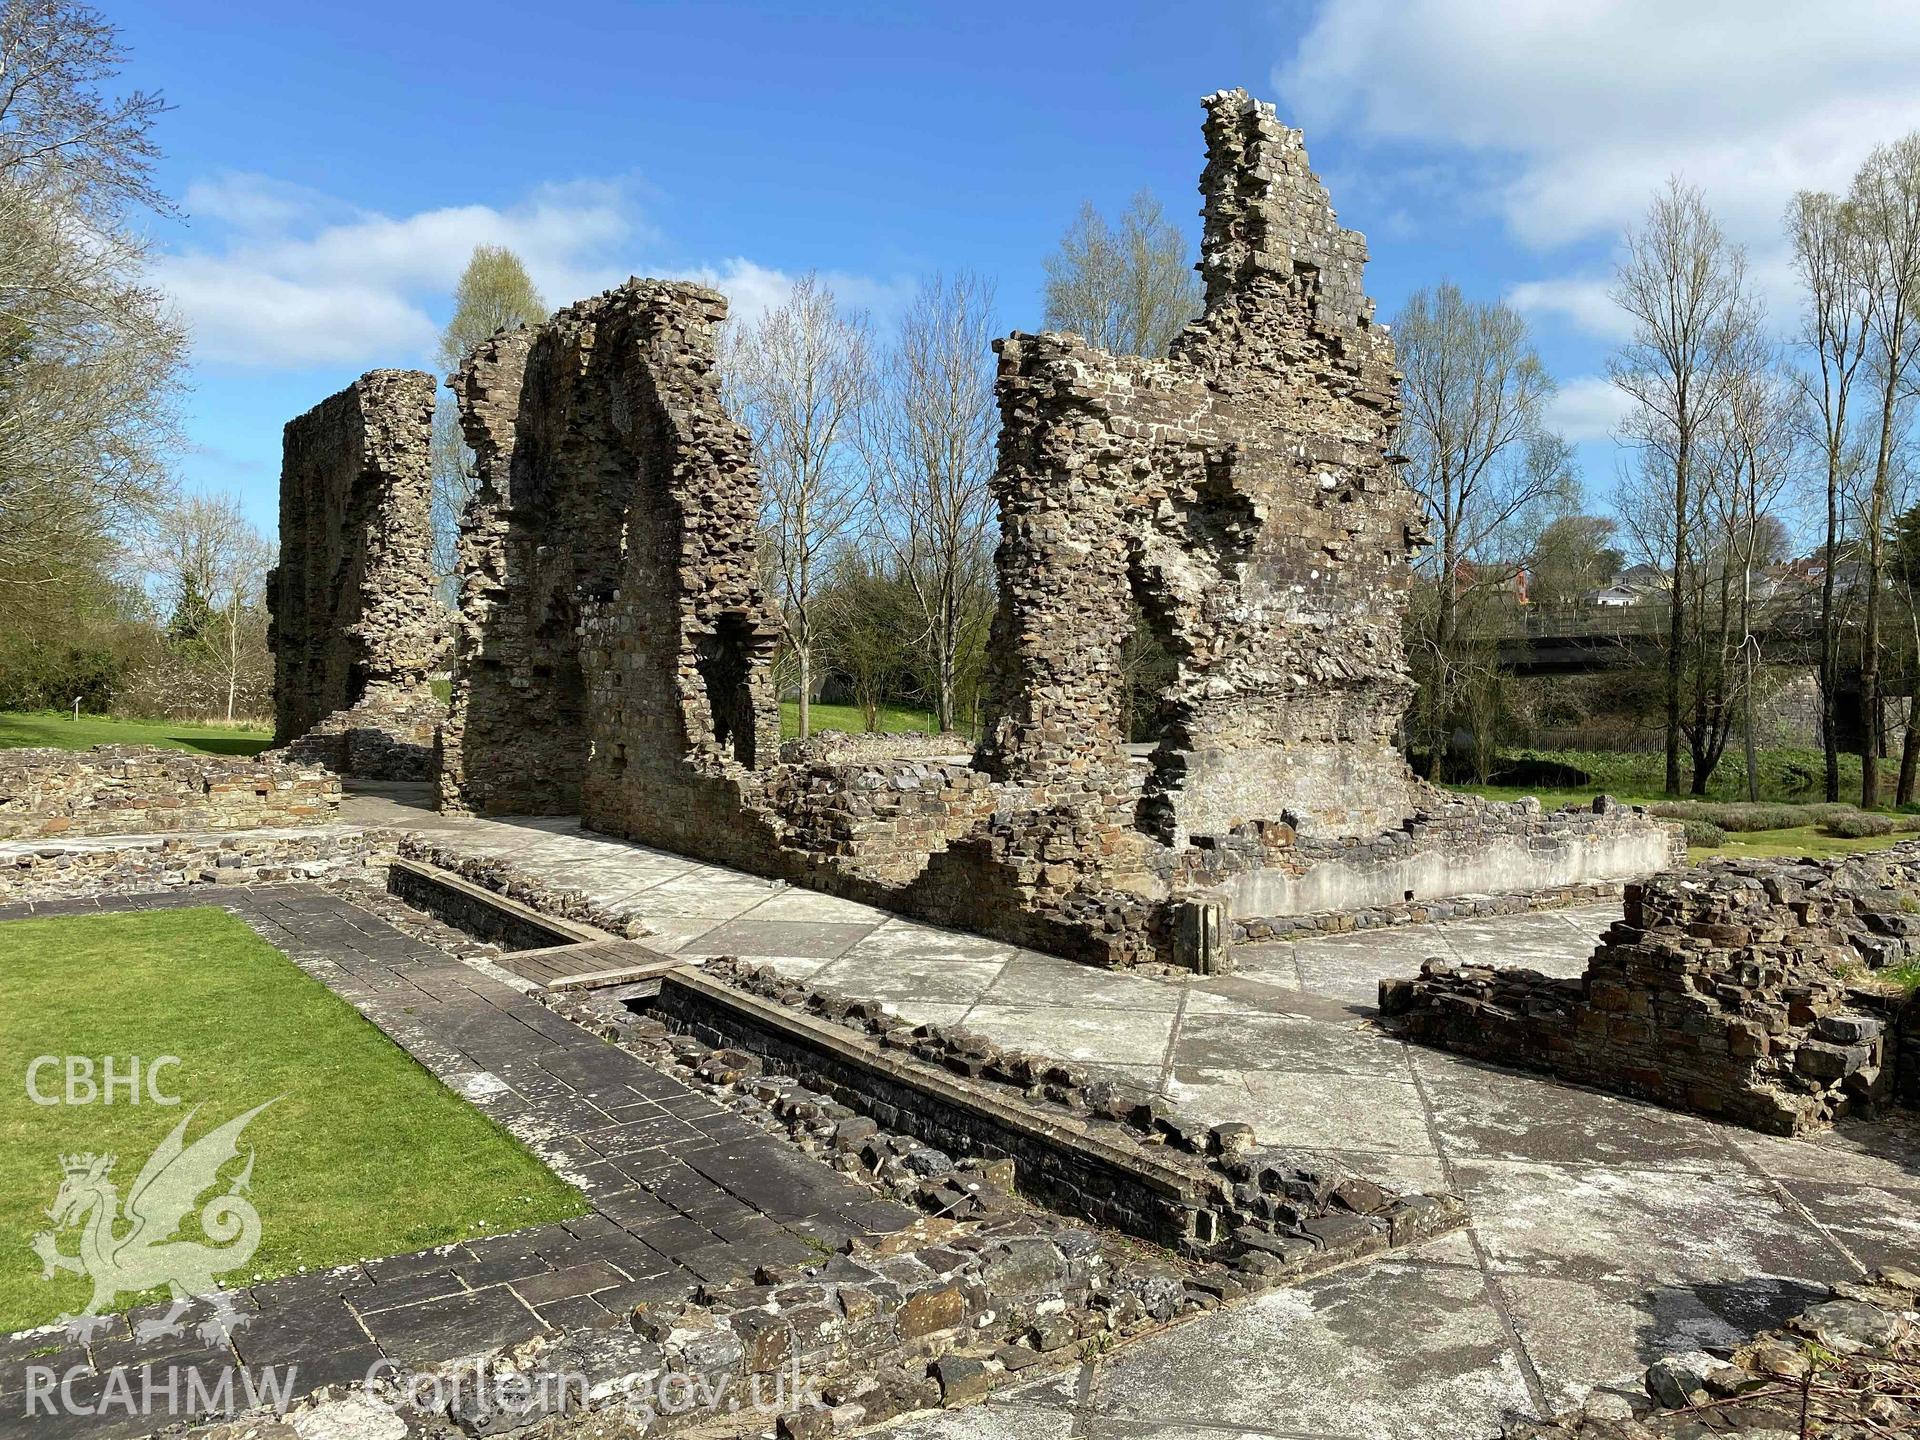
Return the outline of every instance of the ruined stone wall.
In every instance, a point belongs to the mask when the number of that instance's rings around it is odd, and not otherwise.
[[[1399,643],[1418,509],[1385,455],[1398,404],[1392,349],[1359,288],[1364,242],[1339,227],[1295,133],[1237,90],[1207,98],[1206,309],[1163,360],[1108,356],[1070,335],[1015,335],[1000,346],[999,603],[993,640],[993,722],[972,764],[780,746],[770,666],[778,628],[755,576],[760,492],[750,438],[722,406],[713,346],[725,301],[696,286],[638,279],[480,347],[453,379],[480,485],[462,528],[462,613],[453,706],[441,740],[442,806],[496,813],[578,812],[596,828],[1104,965],[1168,959],[1197,899],[1243,917],[1319,900],[1338,877],[1356,895],[1446,892],[1461,843],[1506,846],[1485,870],[1518,888],[1639,872],[1669,854],[1665,829],[1626,814],[1513,818],[1479,801],[1421,819],[1420,790],[1392,743],[1411,688]],[[1161,704],[1162,739],[1147,764],[1128,754],[1120,728],[1120,658],[1139,605],[1178,666]],[[1435,873],[1403,874],[1409,855]]]
[[[321,769],[278,762],[268,758],[199,756],[164,747],[101,745],[82,751],[45,748],[0,749],[0,840],[42,837],[237,831],[265,827],[313,826],[335,820],[341,796],[339,777]]]
[[[741,802],[727,778],[777,761],[779,716],[766,667],[777,632],[753,580],[759,496],[747,435],[723,411],[713,370],[712,328],[725,315],[723,298],[696,286],[637,280],[562,311],[538,330],[503,333],[478,350],[453,380],[481,485],[462,529],[462,614],[453,710],[443,741],[442,803],[488,813],[585,812],[607,827],[668,842],[692,827],[720,824]]]
[[[727,314],[724,297],[694,285],[631,281],[593,304],[610,383],[631,419],[636,487],[631,497],[617,591],[589,605],[583,628],[592,747],[581,804],[588,823],[635,838],[739,861],[764,845],[758,824],[741,813],[748,783],[779,763],[779,711],[770,668],[779,626],[758,585],[757,552],[761,494],[750,438],[721,403],[714,330]]]
[[[441,642],[431,560],[431,430],[435,383],[420,371],[374,370],[285,426],[280,494],[280,558],[268,581],[269,641],[275,660],[275,741],[296,763],[320,763],[345,773],[385,778],[421,778],[430,768],[434,730],[444,710],[433,697],[428,676]]]
[[[1920,881],[1920,841],[1830,862],[1722,860],[1627,887],[1625,918],[1611,926],[1579,979],[1554,979],[1529,970],[1427,962],[1419,979],[1381,981],[1381,1008],[1390,1026],[1413,1040],[1710,1115],[1775,1133],[1801,1133],[1893,1098],[1900,1089],[1886,1032],[1885,1003],[1853,988],[1862,976],[1906,962],[1920,942],[1920,916],[1911,909]]]
[[[767,804],[781,818],[783,846],[799,853],[813,871],[842,871],[890,885],[909,884],[925,870],[932,856],[987,821],[998,798],[988,775],[965,765],[904,759],[878,763],[796,763],[782,766],[767,789]]]
[[[995,484],[1002,515],[1001,598],[992,647],[995,721],[982,757],[996,775],[1041,786],[1051,800],[1099,789],[1130,802],[1119,722],[1120,654],[1136,599],[1177,663],[1159,713],[1162,737],[1139,809],[1141,824],[1168,845],[1290,813],[1304,833],[1368,834],[1397,825],[1408,811],[1408,774],[1392,740],[1411,691],[1398,633],[1409,585],[1408,555],[1420,538],[1416,500],[1386,459],[1399,404],[1392,346],[1361,290],[1364,239],[1339,227],[1297,132],[1279,124],[1271,107],[1234,90],[1207,97],[1204,272],[1208,307],[1161,362],[1109,355],[1070,335],[1015,335],[999,345],[1003,459]]]

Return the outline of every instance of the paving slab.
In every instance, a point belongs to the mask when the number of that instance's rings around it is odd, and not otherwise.
[[[1598,905],[1235,947],[1236,974],[1183,980],[1112,974],[893,916],[831,959],[775,957],[776,969],[922,1018],[963,1025],[999,1042],[1067,1056],[1167,1095],[1195,1120],[1251,1122],[1263,1142],[1336,1158],[1389,1184],[1463,1192],[1474,1214],[1468,1229],[1407,1261],[1382,1262],[1257,1301],[1038,1382],[1006,1388],[984,1409],[913,1420],[899,1432],[926,1437],[1072,1434],[1076,1440],[1186,1440],[1188,1436],[1489,1436],[1510,1416],[1542,1414],[1628,1373],[1660,1338],[1749,1331],[1808,1288],[1888,1257],[1920,1269],[1920,1125],[1905,1120],[1786,1142],[1403,1044],[1368,1024],[1381,977],[1414,975],[1429,954],[1577,975],[1620,906]],[[838,902],[685,861],[690,869],[658,883],[649,872],[624,904],[659,933],[648,944],[688,954],[722,921],[863,923]],[[514,864],[561,885],[573,860],[543,853],[543,833],[657,867],[662,853],[547,823],[520,831]],[[454,820],[464,843],[500,822]]]
[[[1102,1418],[1164,1427],[1244,1428],[1263,1435],[1321,1436],[1328,1440],[1486,1440],[1508,1420],[1534,1412],[1520,1359],[1488,1298],[1486,1276],[1468,1267],[1415,1262],[1383,1261],[1306,1282],[1118,1352],[1097,1368],[1089,1408]]]
[[[1844,1253],[1763,1177],[1609,1166],[1475,1161],[1452,1163],[1452,1171],[1472,1213],[1474,1232],[1485,1249],[1491,1271],[1576,1280],[1658,1283],[1721,1283],[1763,1276],[1830,1281],[1852,1278],[1857,1271]]]
[[[871,923],[804,920],[761,920],[758,907],[748,913],[751,918],[734,918],[720,924],[680,947],[678,953],[689,956],[730,955],[753,958],[778,956],[800,959],[832,960],[846,953],[851,946],[871,933],[874,927]]]
[[[1762,1278],[1718,1284],[1593,1283],[1526,1276],[1504,1276],[1498,1281],[1500,1297],[1534,1366],[1551,1409],[1572,1408],[1598,1387],[1629,1397],[1644,1396],[1644,1370],[1663,1355],[1698,1349],[1730,1349],[1761,1330],[1777,1326],[1825,1296],[1824,1289],[1797,1281]]]
[[[1461,1159],[1516,1160],[1579,1164],[1610,1164],[1715,1172],[1751,1170],[1740,1151],[1731,1144],[1724,1128],[1712,1122],[1537,1076],[1505,1070],[1437,1052],[1415,1050],[1411,1060],[1435,1128],[1451,1155]]]

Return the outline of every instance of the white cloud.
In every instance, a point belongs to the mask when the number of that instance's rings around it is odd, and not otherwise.
[[[1606,440],[1614,436],[1631,405],[1624,393],[1605,376],[1582,376],[1561,384],[1548,408],[1547,419],[1548,425],[1571,443]]]
[[[716,266],[706,266],[676,273],[672,278],[688,279],[720,291],[728,297],[730,318],[751,324],[786,301],[799,278],[797,274],[770,268],[742,257],[733,257]],[[916,283],[909,277],[882,279],[841,271],[822,271],[818,277],[844,308],[866,311],[876,328],[883,332],[892,328],[911,299]]]
[[[1577,327],[1591,334],[1612,340],[1629,338],[1632,332],[1631,322],[1609,297],[1610,280],[1583,276],[1517,283],[1508,292],[1509,303],[1525,314],[1556,314],[1566,317]]]
[[[1527,244],[1546,247],[1625,228],[1643,213],[1655,189],[1673,173],[1702,188],[1734,238],[1761,245],[1774,243],[1784,205],[1796,189],[1842,187],[1871,145],[1920,127],[1920,7],[1907,0],[1687,0],[1588,0],[1328,0],[1291,59],[1275,72],[1285,115],[1309,127],[1342,126],[1380,140],[1456,146],[1502,163],[1496,202],[1513,232]]]
[[[189,214],[221,231],[221,240],[159,256],[155,276],[191,324],[198,360],[248,368],[429,364],[451,294],[475,244],[503,244],[518,253],[548,304],[557,308],[643,273],[691,279],[723,291],[736,315],[753,318],[784,301],[796,277],[739,256],[711,266],[645,263],[643,253],[661,244],[638,215],[622,184],[589,180],[544,187],[505,209],[475,203],[394,216],[363,210],[321,193],[256,174],[231,174],[195,183],[186,195]],[[834,272],[825,277],[846,304],[871,309],[883,324],[902,304],[908,283]]]
[[[225,231],[223,244],[181,250],[158,258],[156,276],[192,325],[196,354],[200,360],[255,367],[417,362],[429,356],[439,327],[433,313],[442,310],[475,244],[505,244],[519,254],[550,303],[562,304],[616,282],[625,274],[608,257],[642,231],[618,186],[594,181],[542,188],[522,203],[503,209],[482,205],[447,207],[396,217],[358,209],[323,195],[260,175],[227,175],[189,188],[189,213],[215,221]]]

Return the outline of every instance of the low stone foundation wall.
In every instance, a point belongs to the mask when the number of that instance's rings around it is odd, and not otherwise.
[[[434,777],[436,734],[446,715],[446,706],[427,689],[396,694],[373,694],[351,709],[333,712],[284,747],[266,752],[266,757],[296,764],[323,766],[337,774],[372,780],[422,781]]]
[[[843,870],[886,883],[907,884],[925,870],[932,856],[985,820],[995,805],[990,777],[963,764],[899,758],[883,762],[817,762],[781,767],[770,782],[768,801],[783,828],[782,843],[806,857],[807,864],[818,870]]]
[[[976,1034],[937,1025],[912,1025],[883,1007],[789,981],[764,967],[725,958],[664,977],[657,1004],[663,1020],[707,1042],[740,1047],[771,1069],[817,1086],[880,1123],[953,1153],[1012,1161],[1022,1194],[1048,1206],[1096,1220],[1199,1259],[1227,1261],[1273,1279],[1286,1279],[1438,1234],[1465,1221],[1465,1207],[1457,1196],[1396,1193],[1328,1161],[1260,1147],[1253,1127],[1242,1124],[1205,1125],[1184,1117],[1156,1096],[1090,1078],[1073,1064],[1000,1047]]]
[[[0,842],[0,903],[83,898],[106,895],[151,893],[201,885],[230,885],[319,879],[381,863],[400,838],[392,831],[351,828],[289,830],[266,829],[225,834],[114,836],[110,838]]]
[[[1456,919],[1518,914],[1590,904],[1619,898],[1624,893],[1625,881],[1605,880],[1551,888],[1542,891],[1492,895],[1469,895],[1352,910],[1327,911],[1304,915],[1267,917],[1231,921],[1232,939],[1237,942],[1253,942],[1343,933],[1404,925],[1418,925]]]
[[[966,737],[953,732],[873,732],[855,733],[830,729],[814,731],[806,740],[783,740],[778,756],[784,764],[855,764],[878,763],[904,759],[951,760],[964,765],[973,754],[974,743]]]
[[[1556,979],[1528,970],[1427,962],[1419,979],[1381,981],[1380,1008],[1390,1027],[1412,1040],[1784,1134],[1805,1132],[1894,1098],[1899,1088],[1885,1019],[1849,988],[1858,976],[1906,961],[1920,940],[1920,841],[1834,861],[1721,861],[1626,887],[1625,918],[1609,929],[1580,979]]]
[[[1454,897],[1518,895],[1569,890],[1648,875],[1685,861],[1682,828],[1602,795],[1589,806],[1545,812],[1537,799],[1497,802],[1421,787],[1421,806],[1398,829],[1369,837],[1298,837],[1290,825],[1267,823],[1240,827],[1223,839],[1183,855],[1175,889],[1206,892],[1226,905],[1229,917],[1250,930],[1261,924],[1271,933],[1285,933],[1288,918],[1370,912],[1387,918]]]
[[[163,747],[102,745],[83,751],[43,748],[0,750],[0,840],[42,837],[225,831],[324,824],[336,818],[342,791],[337,777],[316,766],[263,757],[208,757]]]

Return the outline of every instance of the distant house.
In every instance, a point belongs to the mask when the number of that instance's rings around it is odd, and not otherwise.
[[[1644,597],[1644,592],[1617,583],[1588,593],[1582,597],[1584,604],[1605,607],[1628,607],[1640,604]]]
[[[1667,576],[1658,567],[1646,564],[1636,564],[1615,575],[1606,586],[1586,593],[1582,598],[1585,604],[1604,607],[1628,607],[1640,605],[1649,598],[1667,589]]]

